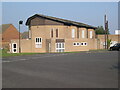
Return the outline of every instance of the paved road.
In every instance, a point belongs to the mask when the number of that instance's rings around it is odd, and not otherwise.
[[[107,52],[102,51],[100,52],[89,52],[75,53],[55,54],[40,54],[28,56],[18,56],[14,57],[6,58],[3,59],[3,88],[117,88],[118,86],[118,57],[118,53],[117,51]]]

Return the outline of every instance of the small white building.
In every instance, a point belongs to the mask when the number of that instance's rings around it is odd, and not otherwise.
[[[120,34],[120,30],[115,30],[115,35],[116,35]]]

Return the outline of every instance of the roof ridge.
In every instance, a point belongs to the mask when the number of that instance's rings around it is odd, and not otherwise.
[[[0,34],[1,33],[2,33],[7,30],[10,26],[10,25],[14,25],[12,24],[4,24],[0,25],[1,28],[2,26]]]

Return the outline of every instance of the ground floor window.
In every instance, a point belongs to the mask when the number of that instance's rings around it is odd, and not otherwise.
[[[56,43],[56,52],[64,52],[65,46],[65,44],[63,43]]]
[[[87,42],[81,42],[81,46],[87,46],[88,45]]]
[[[35,40],[35,47],[38,48],[42,48],[42,38],[38,37],[36,37]]]
[[[80,46],[80,43],[78,42],[73,42],[73,46]]]
[[[86,42],[73,42],[73,46],[87,46],[89,44]]]

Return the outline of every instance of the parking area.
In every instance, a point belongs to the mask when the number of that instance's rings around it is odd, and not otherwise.
[[[51,54],[38,54],[34,55],[18,56],[6,58],[3,58],[3,81],[2,79],[3,84],[3,88],[117,88],[118,86],[118,51],[103,51],[97,52],[91,52],[71,53]]]

